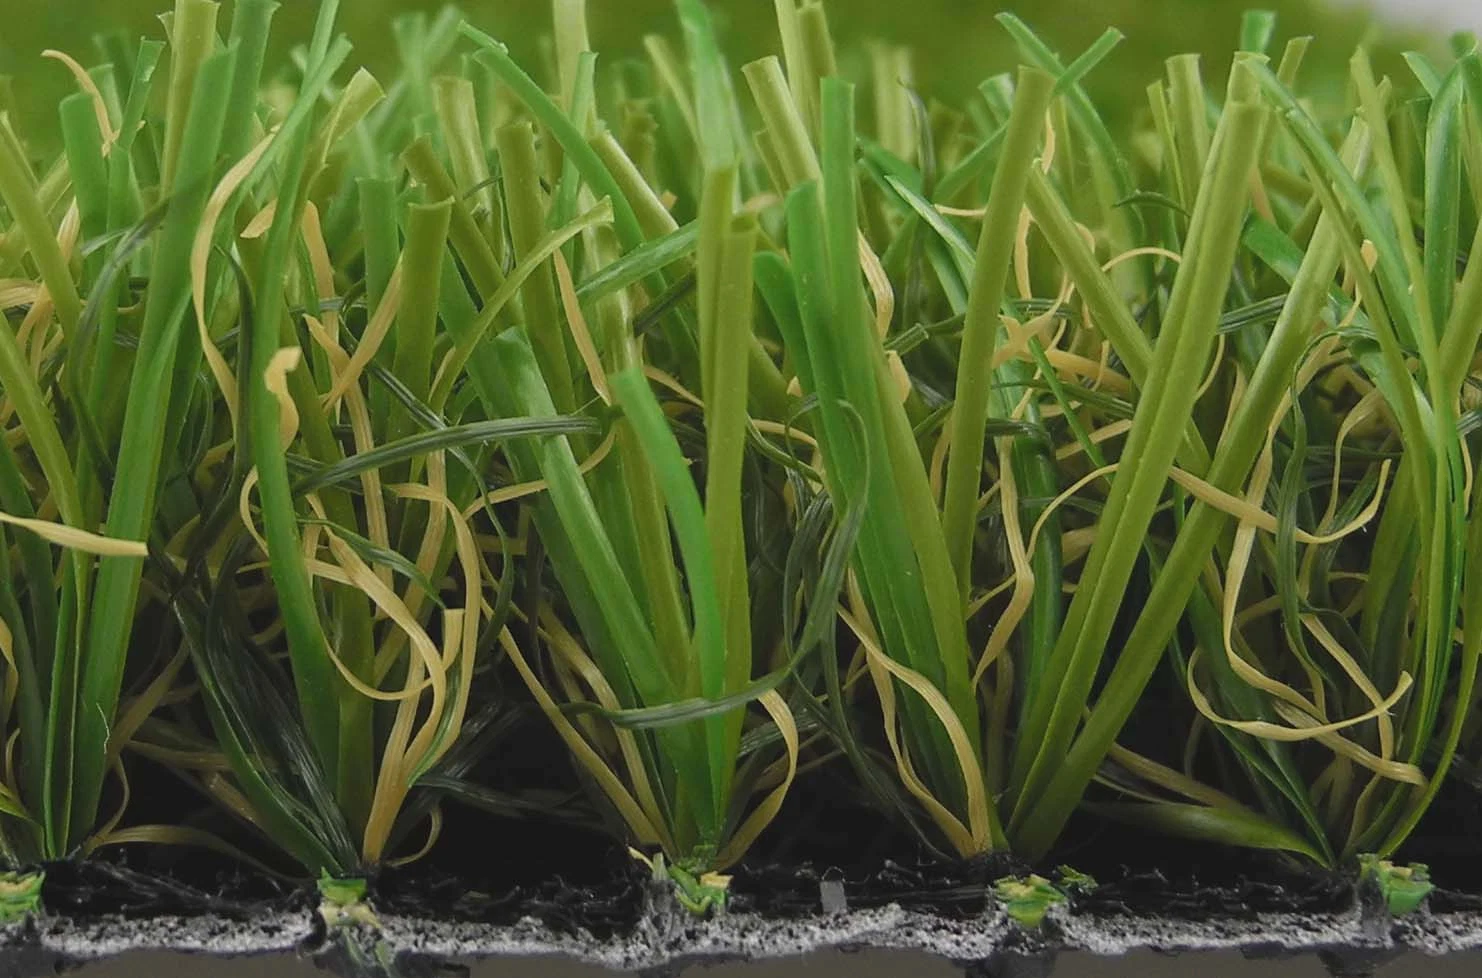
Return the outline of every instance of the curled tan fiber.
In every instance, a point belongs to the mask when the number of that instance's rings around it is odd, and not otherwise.
[[[68,68],[80,88],[90,99],[102,141],[102,155],[106,158],[119,137],[119,133],[112,123],[104,96],[91,76],[79,62],[67,53],[48,48],[41,53],[42,58],[58,61]]]
[[[208,266],[217,225],[229,202],[252,173],[275,139],[276,132],[264,139],[226,173],[211,195],[203,212],[192,247],[189,263],[192,286],[192,300],[199,339],[208,367],[222,394],[232,420],[233,431],[238,430],[239,396],[234,373],[211,336],[206,316],[206,298]]]
[[[499,642],[544,714],[571,751],[578,764],[593,778],[598,787],[612,804],[640,845],[662,846],[660,832],[608,765],[575,728],[551,697],[531,668],[509,630],[505,627],[499,635]]]

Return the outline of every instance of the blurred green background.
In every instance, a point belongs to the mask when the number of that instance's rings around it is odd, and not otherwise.
[[[1121,106],[1141,105],[1146,84],[1158,74],[1160,59],[1182,52],[1204,53],[1209,77],[1220,78],[1237,43],[1241,11],[1251,4],[1279,12],[1278,42],[1297,34],[1314,34],[1319,40],[1309,60],[1309,77],[1341,78],[1342,67],[1370,24],[1370,17],[1349,5],[1339,9],[1306,0],[844,0],[830,0],[830,18],[840,41],[881,38],[916,49],[917,84],[926,94],[958,103],[982,78],[1013,67],[1013,52],[993,17],[999,10],[1013,10],[1066,54],[1076,53],[1110,25],[1123,30],[1127,39],[1093,77],[1090,89],[1117,116]],[[91,39],[98,30],[120,27],[132,35],[163,36],[157,17],[173,0],[0,0],[0,73],[12,76],[23,127],[36,139],[47,142],[57,97],[70,90],[70,77],[60,64],[38,58],[45,48],[63,49],[88,65],[98,60]],[[608,58],[639,51],[645,33],[675,31],[671,0],[588,0],[594,45]],[[447,0],[342,0],[340,24],[356,44],[356,60],[385,71],[396,59],[388,21],[400,12],[440,9]],[[459,5],[475,23],[509,43],[518,55],[534,57],[537,38],[548,26],[550,0],[467,0]],[[778,46],[771,0],[711,0],[736,65]],[[279,53],[304,40],[320,3],[315,0],[285,0],[276,18]],[[1416,41],[1390,38],[1386,45],[1400,48]],[[227,0],[221,21],[228,24],[231,2]]]

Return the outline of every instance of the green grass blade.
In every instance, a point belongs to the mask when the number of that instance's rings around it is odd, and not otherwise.
[[[546,217],[537,159],[534,129],[527,123],[519,122],[499,130],[495,137],[501,163],[511,238],[516,256],[523,261],[537,251],[546,227]],[[521,300],[528,330],[558,411],[570,412],[576,408],[576,397],[553,278],[548,269],[540,268],[531,273],[521,290]]]
[[[691,223],[650,241],[583,279],[577,287],[577,296],[584,303],[595,303],[657,274],[694,254],[699,240],[699,223]]]
[[[132,376],[118,459],[117,488],[110,502],[105,532],[121,539],[141,539],[152,519],[166,432],[163,423],[169,408],[169,383],[181,343],[182,319],[189,293],[187,259],[207,193],[225,123],[220,102],[235,65],[234,48],[207,58],[198,70],[197,96],[190,99],[190,118],[183,123],[183,144],[176,166],[175,192],[161,232],[142,333],[138,364]],[[121,686],[129,632],[117,623],[132,620],[142,571],[139,561],[112,557],[101,561],[90,610],[91,626],[86,639],[88,654],[81,676],[71,770],[58,771],[51,790],[66,795],[71,838],[80,840],[92,827],[105,773],[109,729]]]
[[[325,638],[308,573],[303,563],[297,517],[279,437],[280,407],[266,385],[267,370],[283,339],[284,274],[299,225],[304,200],[301,187],[311,139],[306,113],[297,127],[281,129],[276,139],[283,144],[282,181],[288,196],[281,198],[270,230],[254,290],[256,314],[253,324],[252,381],[245,393],[250,424],[252,451],[258,470],[264,535],[268,542],[271,571],[280,593],[280,610],[287,632],[295,684],[311,743],[318,752],[331,783],[337,782],[339,710],[336,695],[340,681],[328,658]],[[294,108],[309,106],[319,93],[306,86]],[[331,50],[326,62],[344,59],[344,47]]]
[[[197,79],[216,42],[216,23],[219,4],[211,0],[176,0],[170,26],[172,54],[166,113],[166,129],[162,154],[161,185],[168,190],[175,190],[179,159],[184,147],[191,103],[198,92]],[[224,88],[213,97],[221,97],[227,93]]]
[[[1451,311],[1452,297],[1455,288],[1461,213],[1456,204],[1461,194],[1462,154],[1462,80],[1459,73],[1453,72],[1432,101],[1427,121],[1425,166],[1424,251],[1423,258],[1426,286],[1429,292],[1429,308],[1438,326],[1447,323]]]
[[[692,643],[702,695],[714,701],[727,693],[727,636],[715,552],[706,525],[706,514],[688,468],[658,404],[642,374],[629,369],[612,377],[613,394],[634,430],[669,509],[689,584],[694,620]],[[708,717],[704,724],[709,773],[702,785],[708,788],[707,808],[701,808],[700,845],[719,845],[722,821],[728,808],[729,781],[735,766],[735,743],[727,732],[726,717]],[[699,791],[702,784],[686,786]]]
[[[64,333],[71,333],[76,327],[82,307],[77,288],[70,268],[63,256],[55,232],[34,186],[34,177],[19,147],[13,140],[0,138],[0,195],[21,233],[21,239],[35,261],[54,303]]]
[[[1053,78],[1043,72],[1026,69],[1020,73],[1004,148],[993,182],[978,247],[965,323],[953,415],[942,523],[963,602],[967,601],[972,585],[972,558],[986,425],[989,412],[989,387],[982,379],[990,374],[1000,326],[998,316],[1015,239],[1008,229],[1016,227],[1030,168],[1034,165],[1034,153],[1051,97]]]
[[[402,255],[403,287],[414,300],[401,303],[394,329],[395,339],[391,370],[412,396],[423,402],[430,401],[432,390],[435,346],[437,341],[439,299],[444,257],[452,216],[452,200],[412,206],[408,214],[405,246]],[[396,412],[388,420],[388,438],[403,438],[411,432],[412,422],[403,412]]]
[[[601,429],[597,422],[586,417],[554,416],[537,418],[504,418],[474,422],[419,432],[394,441],[380,444],[370,451],[352,455],[332,463],[308,463],[293,485],[294,495],[304,495],[331,486],[354,483],[365,472],[386,468],[434,453],[464,447],[489,446],[510,439],[600,433]]]
[[[1299,854],[1319,863],[1324,861],[1321,853],[1306,840],[1277,823],[1248,810],[1224,809],[1173,803],[1088,804],[1088,811],[1137,827],[1197,841]]]

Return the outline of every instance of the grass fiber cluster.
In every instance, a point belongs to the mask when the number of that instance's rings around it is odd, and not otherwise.
[[[1118,31],[1065,59],[1012,14],[998,18],[1021,63],[954,107],[913,91],[906,52],[884,45],[841,57],[822,3],[775,0],[778,55],[733,67],[702,0],[675,0],[679,37],[651,36],[642,59],[598,60],[581,0],[555,0],[548,55],[534,72],[455,12],[396,20],[396,77],[355,70],[331,0],[287,63],[268,66],[272,0],[177,0],[161,40],[102,41],[97,65],[48,51],[77,87],[56,109],[61,154],[39,159],[9,120],[0,124],[0,728],[0,858],[17,871],[123,844],[205,846],[278,874],[346,881],[437,847],[446,806],[601,824],[701,913],[724,903],[727,871],[827,769],[942,860],[1006,851],[1042,864],[1078,812],[1218,845],[1271,849],[1307,866],[1372,866],[1401,852],[1457,760],[1482,753],[1475,678],[1482,637],[1482,484],[1475,478],[1482,424],[1482,169],[1482,56],[1469,36],[1381,78],[1361,48],[1344,79],[1303,74],[1317,37],[1276,42],[1274,16],[1248,13],[1228,64],[1179,55],[1150,71],[1131,127],[1107,125],[1095,75]],[[582,796],[497,776],[515,729],[563,743]],[[144,768],[173,775],[190,817],[148,825],[133,817],[129,780]]]

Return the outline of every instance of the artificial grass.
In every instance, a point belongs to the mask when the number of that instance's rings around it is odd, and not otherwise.
[[[532,76],[503,44],[453,14],[397,22],[404,70],[392,81],[354,70],[330,1],[282,71],[267,68],[273,3],[178,0],[167,39],[113,52],[60,106],[61,155],[41,162],[9,124],[0,133],[5,328],[0,330],[0,579],[7,747],[0,838],[15,870],[123,844],[206,845],[279,873],[339,879],[421,857],[438,844],[445,804],[471,803],[496,817],[589,818],[640,855],[699,913],[724,902],[725,876],[827,765],[941,859],[1000,851],[1044,861],[1077,810],[1333,868],[1400,853],[1458,756],[1474,752],[1482,535],[1473,513],[1480,278],[1461,243],[1478,237],[1482,63],[1469,36],[1381,81],[1361,48],[1343,99],[1304,100],[1310,37],[1274,49],[1274,17],[1247,15],[1221,91],[1194,55],[1171,58],[1130,135],[1107,123],[1094,94],[1115,30],[1067,62],[1013,15],[999,17],[1022,62],[958,109],[927,103],[898,81],[899,57],[875,47],[866,89],[850,82],[824,6],[776,0],[781,54],[733,70],[702,0],[676,0],[684,53],[656,39],[645,62],[597,60],[581,0],[555,0],[551,71]],[[527,712],[568,749],[587,804],[503,780],[492,743]],[[210,806],[175,826],[133,823],[127,785],[138,764],[168,770]]]

